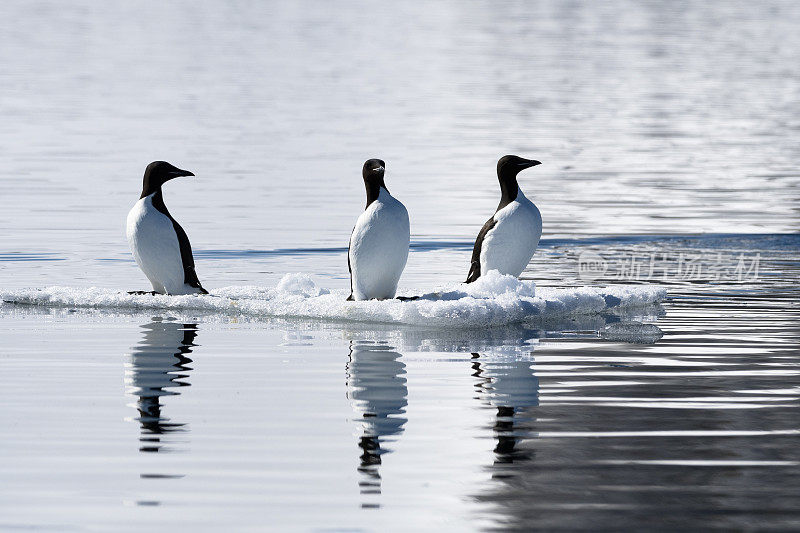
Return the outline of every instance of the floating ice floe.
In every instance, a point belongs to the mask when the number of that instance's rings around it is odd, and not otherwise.
[[[663,332],[660,328],[653,324],[645,324],[633,321],[625,321],[606,325],[599,333],[600,337],[606,340],[613,341],[619,341],[628,343],[647,344],[653,344],[662,338]]]
[[[472,328],[520,324],[542,324],[553,318],[594,314],[657,304],[667,296],[663,288],[640,286],[623,286],[568,288],[536,288],[534,283],[491,271],[472,284],[451,284],[411,301],[346,301],[347,291],[322,289],[307,274],[286,274],[275,288],[254,286],[228,287],[214,290],[210,295],[169,296],[165,295],[130,295],[124,292],[98,288],[51,287],[0,292],[4,305],[23,304],[48,307],[64,307],[133,310],[161,310],[278,318],[297,318],[370,323],[403,324],[436,328]]]

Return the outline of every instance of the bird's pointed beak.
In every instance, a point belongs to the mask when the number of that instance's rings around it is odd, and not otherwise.
[[[541,162],[536,160],[524,160],[524,162],[520,163],[521,170],[522,169],[524,169],[539,165],[541,164]]]
[[[180,169],[174,169],[176,170],[170,172],[170,174],[174,177],[176,177],[195,176],[195,174],[189,171]]]

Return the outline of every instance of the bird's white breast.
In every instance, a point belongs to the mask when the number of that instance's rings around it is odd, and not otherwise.
[[[527,266],[537,247],[541,236],[542,226],[541,214],[538,209],[520,190],[515,200],[497,212],[494,217],[496,224],[487,234],[482,244],[480,257],[481,273],[484,274],[490,270],[497,270],[501,273],[519,276]]]
[[[410,236],[409,214],[403,204],[391,196],[385,189],[381,188],[379,195],[358,218],[351,237],[349,255],[353,287],[353,295],[356,300],[394,298],[398,282],[406,264],[409,250]]]
[[[185,334],[183,325],[172,322],[155,322],[144,327],[144,339],[137,345],[133,347],[131,356],[133,363],[126,368],[126,383],[130,388],[129,392],[141,396],[145,395],[152,396],[154,390],[175,386],[175,375],[168,372],[175,370],[176,359],[175,354],[179,353]]]
[[[155,291],[170,294],[185,294],[185,277],[178,238],[171,220],[153,206],[151,195],[139,200],[129,212],[127,220],[127,236],[132,253],[138,265],[150,281]]]

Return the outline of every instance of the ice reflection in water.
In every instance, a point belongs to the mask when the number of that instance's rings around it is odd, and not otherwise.
[[[185,324],[174,322],[154,321],[141,327],[144,334],[141,342],[132,348],[130,365],[126,370],[126,381],[129,393],[137,396],[138,420],[141,426],[140,452],[161,452],[173,449],[165,448],[164,435],[175,432],[182,432],[187,430],[185,423],[173,422],[162,414],[162,397],[181,394],[174,389],[191,385],[187,379],[192,368],[188,366],[192,361],[188,356],[196,345],[194,341],[197,335],[197,324]]]
[[[401,360],[401,354],[395,351],[391,346],[360,341],[351,343],[349,358],[346,368],[348,397],[357,415],[356,420],[361,434],[358,445],[361,450],[359,471],[365,476],[360,482],[361,494],[368,495],[381,494],[381,478],[378,467],[382,463],[381,455],[391,450],[383,447],[382,443],[389,442],[401,434],[407,421],[405,416],[408,392],[405,375],[405,365]],[[380,505],[373,502],[364,502],[362,507],[375,507]]]

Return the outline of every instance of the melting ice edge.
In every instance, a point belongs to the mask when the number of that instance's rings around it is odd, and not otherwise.
[[[668,293],[661,287],[616,285],[609,287],[537,288],[533,281],[523,281],[491,271],[472,284],[453,283],[422,295],[418,300],[408,301],[395,300],[346,302],[347,291],[320,288],[307,273],[288,274],[273,288],[254,286],[227,287],[214,290],[208,295],[171,296],[133,295],[111,289],[62,287],[0,291],[4,305],[24,304],[46,307],[68,307],[128,310],[160,310],[189,311],[258,317],[320,319],[320,320],[412,325],[434,328],[474,328],[539,322],[558,317],[596,314],[620,309],[652,306],[665,299]]]

